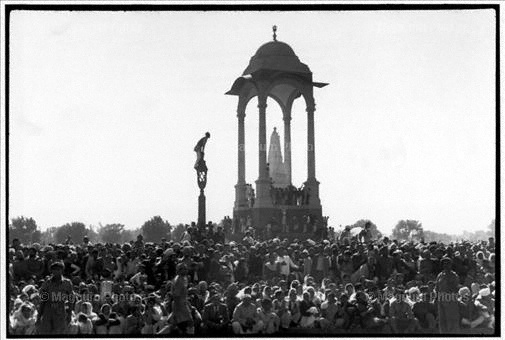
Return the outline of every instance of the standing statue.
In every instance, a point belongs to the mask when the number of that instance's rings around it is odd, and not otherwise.
[[[194,150],[197,154],[197,159],[195,163],[194,168],[197,170],[206,168],[204,157],[205,146],[207,141],[210,137],[210,133],[206,132],[204,137],[199,140],[194,149]]]

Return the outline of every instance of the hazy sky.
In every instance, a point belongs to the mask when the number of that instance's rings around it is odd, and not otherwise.
[[[389,232],[399,219],[420,219],[425,229],[451,233],[485,228],[495,216],[495,13],[491,10],[444,11],[288,12],[56,12],[19,11],[11,13],[10,62],[10,217],[22,215],[33,217],[42,228],[79,220],[87,224],[122,223],[134,229],[156,214],[173,223],[196,221],[198,189],[193,165],[195,160],[194,146],[207,130],[212,134],[205,151],[208,168],[207,219],[216,221],[232,213],[237,172],[237,97],[224,95],[261,45],[272,40],[272,25],[278,25],[278,40],[288,43],[313,72],[314,80],[331,84],[315,91],[316,169],[324,215],[330,215],[329,225],[349,225],[362,218],[372,219],[382,231]],[[293,183],[298,187],[306,178],[306,115],[303,101],[299,98],[293,109],[292,132]],[[251,101],[246,112],[246,179],[251,184],[257,179],[258,163],[257,100]],[[267,108],[267,141],[275,125],[283,138],[281,110],[271,99]]]

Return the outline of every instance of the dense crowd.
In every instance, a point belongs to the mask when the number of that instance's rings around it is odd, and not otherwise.
[[[285,187],[281,187],[275,186],[271,178],[270,179],[271,182],[269,191],[272,204],[276,206],[280,205],[289,206],[304,206],[309,205],[310,199],[310,188],[307,188],[303,185],[298,188],[292,185],[289,185]],[[246,197],[248,204],[250,208],[254,206],[255,198],[255,190],[251,184],[246,184]]]
[[[145,242],[140,234],[136,241],[123,244],[92,244],[87,238],[76,244],[24,245],[14,239],[9,250],[9,296],[10,334],[26,335],[39,334],[143,334],[200,335],[229,336],[233,334],[289,334],[293,332],[315,332],[319,329],[326,334],[342,332],[403,333],[464,333],[473,328],[488,332],[494,330],[495,260],[494,238],[478,243],[400,242],[386,238],[372,239],[366,229],[357,236],[343,234],[330,241],[271,239],[258,242],[248,230],[240,242],[225,242],[223,234],[215,232],[195,241],[189,231],[178,241],[161,239],[158,243]]]
[[[239,217],[233,222],[225,223],[224,234],[231,234],[232,238],[236,234],[242,235],[249,229],[258,241],[269,240],[275,235],[281,234],[286,235],[291,233],[298,234],[303,234],[303,237],[311,238],[316,240],[323,239],[333,240],[335,236],[334,228],[327,226],[328,217],[324,216],[321,220],[312,214],[307,214],[297,217],[296,215],[288,218],[286,209],[281,209],[281,219],[277,220],[274,216],[270,220],[264,227],[257,228],[253,228],[253,220],[251,215]],[[201,234],[206,234],[207,232],[193,225],[191,229],[194,233]]]
[[[270,196],[273,204],[276,205],[304,206],[309,204],[310,196],[310,189],[302,185],[300,188],[290,185],[286,187],[276,187],[272,184],[270,188]]]

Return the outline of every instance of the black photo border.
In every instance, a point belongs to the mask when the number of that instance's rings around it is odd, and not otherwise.
[[[495,161],[496,171],[495,195],[496,203],[495,213],[496,233],[496,300],[495,317],[496,321],[494,334],[415,334],[401,335],[363,333],[363,334],[346,333],[332,334],[289,334],[289,337],[324,337],[331,338],[350,337],[354,338],[367,337],[404,337],[413,338],[436,337],[501,337],[501,285],[500,256],[501,249],[500,212],[501,208],[500,195],[500,5],[496,3],[454,3],[445,4],[429,3],[401,4],[397,3],[371,4],[333,3],[327,4],[309,3],[291,4],[249,4],[245,1],[241,4],[188,4],[181,0],[167,4],[113,3],[100,4],[42,3],[31,4],[27,3],[3,3],[5,18],[4,22],[5,36],[5,70],[5,129],[5,222],[6,228],[5,247],[5,274],[9,269],[8,257],[9,223],[9,95],[9,69],[10,15],[12,11],[126,11],[130,12],[139,11],[233,11],[356,11],[399,11],[468,10],[491,9],[495,11],[496,24],[495,40],[496,59],[495,74],[495,85],[496,157]],[[148,338],[144,335],[103,335],[83,336],[55,335],[51,336],[35,335],[31,337],[8,334],[9,319],[6,311],[4,323],[7,338],[126,338]],[[8,298],[9,279],[6,274],[6,296]],[[8,303],[7,299],[2,304],[8,311]],[[285,337],[281,335],[269,335],[264,337]],[[211,338],[216,336],[209,334],[205,336]],[[256,335],[252,337],[263,337]]]

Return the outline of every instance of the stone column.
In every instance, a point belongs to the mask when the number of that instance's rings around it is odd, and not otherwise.
[[[243,110],[239,110],[237,114],[238,120],[238,184],[245,184],[245,130],[244,123],[245,113]]]
[[[315,144],[314,117],[315,105],[311,104],[313,105],[308,105],[306,109],[307,113],[307,152],[308,152],[307,156],[308,172],[307,174],[308,180],[315,179]]]
[[[286,168],[288,179],[289,184],[292,184],[292,180],[291,159],[291,112],[289,109],[285,109],[283,116],[284,124],[284,163]]]
[[[235,187],[236,191],[235,208],[247,206],[245,171],[245,131],[244,124],[245,112],[245,108],[241,107],[237,110],[238,124],[238,181]]]
[[[267,170],[267,156],[266,133],[266,96],[258,96],[259,120],[259,150],[258,171],[259,175],[256,184],[256,200],[255,207],[271,206],[269,174]]]
[[[269,177],[266,170],[267,159],[266,136],[266,109],[267,105],[266,103],[266,99],[260,98],[257,100],[259,101],[258,105],[259,111],[259,159],[258,163],[259,167],[259,179],[264,179]]]
[[[309,207],[316,208],[321,206],[319,195],[319,183],[316,179],[315,172],[315,142],[314,119],[315,105],[312,103],[307,105],[306,112],[307,110],[307,162],[308,166],[307,173],[307,180],[305,184],[306,187],[309,191],[310,198],[309,203]]]

